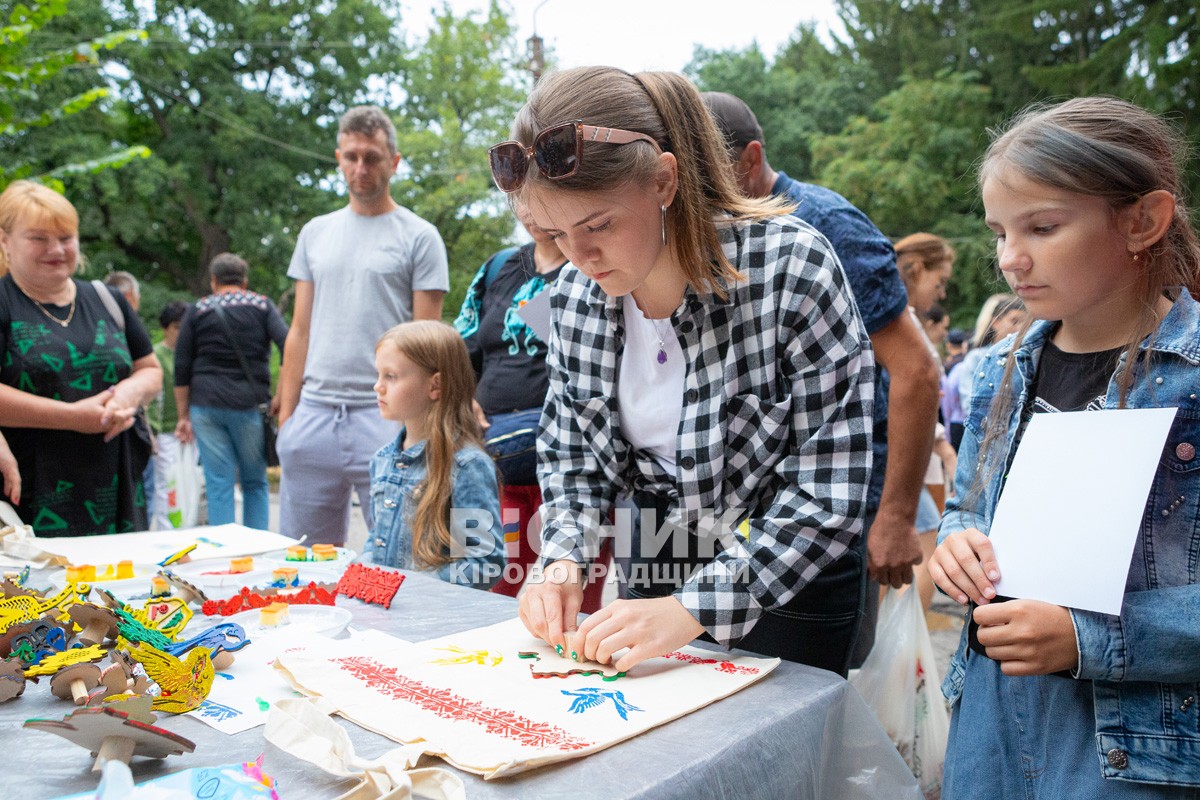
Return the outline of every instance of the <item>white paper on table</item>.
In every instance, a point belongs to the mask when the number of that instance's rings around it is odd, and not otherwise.
[[[136,563],[157,563],[193,543],[199,544],[189,557],[192,561],[215,558],[226,559],[284,549],[297,543],[296,539],[272,532],[255,529],[232,523],[218,526],[207,526],[178,530],[77,537],[37,538],[29,540],[47,553],[65,558],[72,564],[108,564],[128,559]]]
[[[228,669],[217,671],[210,693],[201,706],[187,715],[226,734],[232,735],[265,724],[271,706],[280,700],[301,696],[273,666],[277,657],[287,650],[308,648],[320,652],[332,651],[344,645],[345,640],[333,640],[312,631],[289,629],[285,627],[266,635],[256,636],[242,649],[234,653],[235,661]],[[191,636],[223,621],[221,617],[212,617],[206,625],[193,625],[195,631],[189,630],[187,635]]]
[[[997,506],[989,535],[1002,576],[995,586],[999,595],[1039,600],[1067,607],[1120,615],[1131,558],[1155,472],[1177,408],[1159,408],[1034,414],[1021,440]]]
[[[548,286],[517,309],[516,313],[537,335],[544,342],[549,342],[551,333],[551,312],[550,295],[552,287]]]

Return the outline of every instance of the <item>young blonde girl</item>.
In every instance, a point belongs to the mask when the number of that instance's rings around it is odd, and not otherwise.
[[[495,466],[483,448],[480,427],[471,409],[476,383],[465,344],[454,328],[437,321],[417,321],[397,325],[382,336],[376,347],[377,382],[374,387],[383,418],[402,423],[400,436],[377,452],[370,465],[371,493],[374,527],[369,536],[368,547],[376,564],[435,572],[441,580],[483,589],[490,588],[500,576],[505,562]]]
[[[969,645],[966,631],[942,687],[954,706],[942,797],[1099,798],[1196,797],[1200,779],[1200,589],[1195,557],[1200,550],[1200,400],[1200,304],[1200,250],[1180,193],[1181,138],[1158,117],[1118,99],[1085,98],[1023,113],[989,148],[980,175],[988,226],[996,233],[999,267],[1034,319],[986,352],[960,452],[958,484],[965,491],[948,505],[930,571],[937,585],[960,604],[975,603],[969,621],[979,643]],[[1178,407],[1148,499],[1119,617],[1024,599],[993,603],[1002,569],[986,536],[1005,474],[1031,413],[1116,408]]]

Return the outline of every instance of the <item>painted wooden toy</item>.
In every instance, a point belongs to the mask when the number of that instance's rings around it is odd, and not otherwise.
[[[116,614],[110,609],[90,603],[80,603],[70,607],[69,614],[71,619],[80,630],[77,638],[85,644],[101,644],[108,640],[115,640],[119,632],[119,620]]]
[[[90,692],[101,684],[102,670],[96,663],[87,662],[69,665],[56,672],[51,679],[50,685],[52,694],[60,699],[72,699],[76,705],[85,705]]]
[[[347,568],[337,583],[337,593],[389,608],[392,601],[399,587],[404,581],[404,576],[398,572],[371,567],[358,563],[352,563]]]
[[[98,685],[87,694],[86,704],[91,706],[99,705],[112,698],[128,695],[133,696],[131,690],[131,670],[121,658],[113,657],[113,663],[102,669]]]
[[[69,623],[64,625],[52,618],[43,618],[32,622],[23,623],[10,627],[0,639],[4,643],[0,650],[8,650],[3,655],[11,655],[19,660],[27,667],[38,664],[47,657],[71,648],[73,627]],[[82,647],[83,643],[77,642],[73,646]]]
[[[130,609],[132,615],[149,628],[157,630],[174,641],[194,616],[194,612],[181,597],[168,597],[166,598],[149,598],[141,611]]]
[[[145,642],[161,650],[169,646],[173,642],[170,638],[158,631],[149,627],[136,617],[134,613],[126,608],[114,609],[114,613],[118,616],[119,640],[123,639],[132,644]]]
[[[600,675],[604,681],[612,681],[625,676],[626,672],[618,671],[613,665],[585,659],[573,650],[572,633],[565,633],[566,647],[553,649],[547,644],[540,644],[532,649],[517,653],[520,658],[530,660],[530,671],[533,678],[568,677],[572,675]]]
[[[196,647],[189,651],[185,659],[181,660],[160,649],[142,643],[129,651],[131,658],[143,665],[150,679],[157,683],[162,693],[153,699],[154,709],[172,713],[185,713],[199,707],[210,691],[215,675],[210,650],[205,647]]]
[[[177,595],[183,599],[185,603],[192,603],[203,604],[208,598],[202,590],[190,582],[168,569],[164,569],[159,573],[163,575],[174,589]]]
[[[61,669],[72,665],[101,660],[105,654],[100,645],[93,645],[89,647],[69,649],[42,659],[40,663],[25,669],[26,678],[35,678],[42,676],[54,675]]]
[[[24,666],[17,659],[7,659],[0,662],[0,703],[16,698],[24,692],[26,681],[24,673]]]
[[[153,725],[154,717],[138,703],[131,701],[121,704],[120,708],[109,706],[80,708],[60,720],[31,719],[25,722],[24,727],[56,734],[88,750],[96,757],[92,770],[99,771],[105,762],[114,759],[127,763],[135,755],[157,758],[194,752],[195,746],[193,742],[166,729]]]
[[[215,670],[226,670],[234,661],[233,653],[244,647],[251,642],[246,636],[244,628],[236,623],[218,624],[185,641],[173,644],[164,651],[178,658],[196,647],[205,647],[209,649]]]
[[[55,618],[66,620],[69,607],[78,602],[85,602],[91,590],[91,584],[67,584],[58,594],[40,599],[26,595],[11,597],[0,600],[0,631],[6,630],[12,624],[36,620],[44,614],[53,610]]]

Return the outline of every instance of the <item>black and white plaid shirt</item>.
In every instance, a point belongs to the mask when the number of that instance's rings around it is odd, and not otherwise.
[[[724,253],[745,278],[730,287],[728,301],[689,291],[671,319],[688,365],[677,442],[677,476],[669,476],[647,452],[635,452],[621,434],[616,386],[625,336],[621,299],[609,296],[573,266],[562,273],[552,296],[554,324],[549,353],[550,383],[539,442],[539,478],[545,499],[542,554],[544,563],[562,559],[589,564],[599,553],[599,530],[619,492],[650,490],[673,498],[678,513],[694,522],[699,514],[748,518],[750,534],[722,537],[723,550],[673,594],[719,643],[732,647],[751,630],[763,612],[788,602],[828,565],[847,552],[861,533],[870,468],[874,361],[869,341],[841,267],[826,240],[806,223],[785,217],[721,227]]]

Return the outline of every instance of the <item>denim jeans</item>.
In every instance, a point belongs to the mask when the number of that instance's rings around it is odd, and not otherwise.
[[[191,418],[205,477],[209,523],[215,525],[235,522],[234,483],[240,479],[243,495],[243,524],[248,527],[267,530],[269,522],[269,499],[261,415],[256,408],[240,410],[192,405]]]

